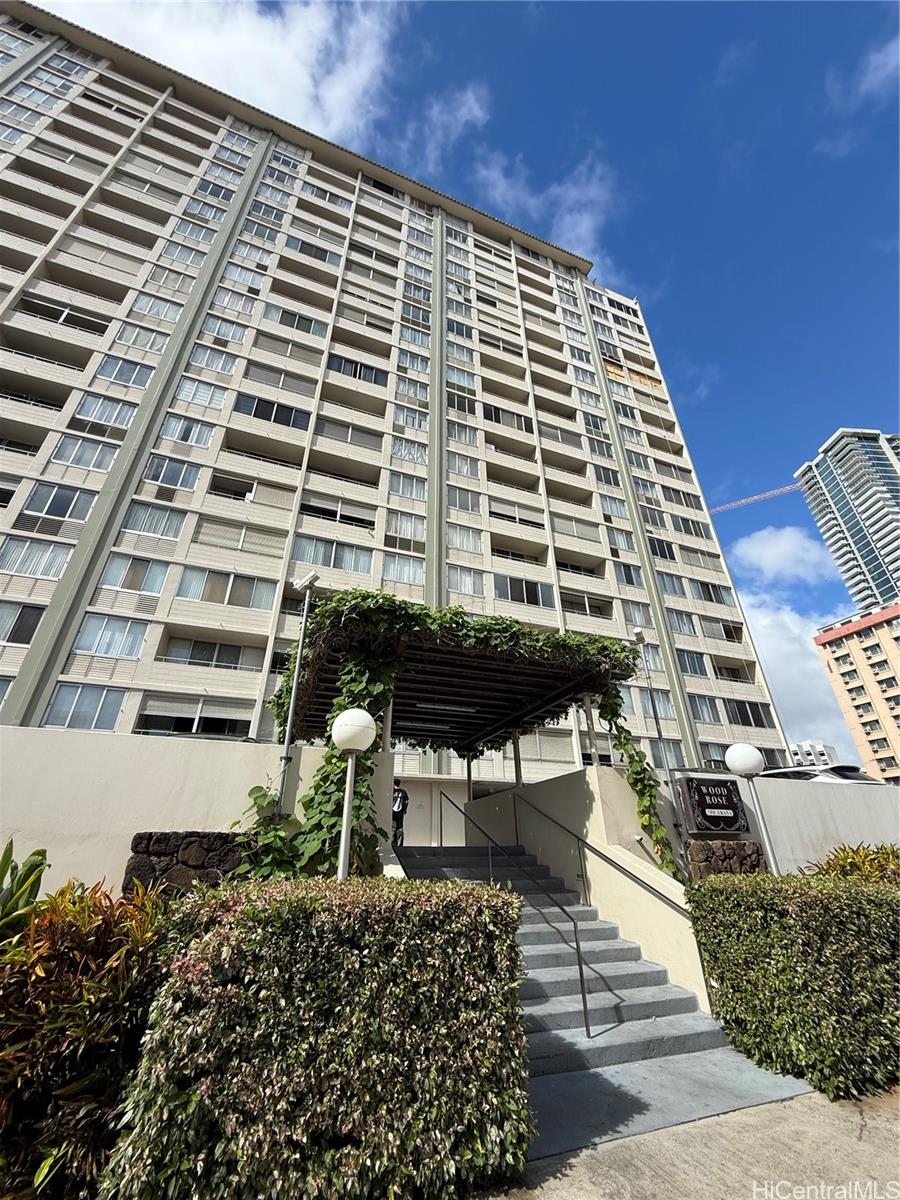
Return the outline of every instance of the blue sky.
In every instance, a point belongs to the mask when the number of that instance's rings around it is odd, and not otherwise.
[[[595,259],[600,281],[640,297],[707,497],[712,505],[779,486],[842,423],[896,430],[898,386],[898,214],[897,6],[885,3],[441,3],[356,5],[161,2],[101,4],[83,0],[51,0],[61,14]],[[789,735],[832,739],[848,757],[853,749],[808,641],[815,626],[852,608],[799,493],[718,516],[717,523]]]

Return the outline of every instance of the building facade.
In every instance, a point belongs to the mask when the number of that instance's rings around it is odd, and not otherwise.
[[[839,429],[820,449],[818,456],[795,473],[821,533],[856,604],[863,609],[884,604],[900,595],[900,436],[862,429]]]
[[[722,765],[729,742],[752,741],[774,766],[785,763],[784,741],[639,303],[589,281],[590,262],[27,5],[6,2],[0,27],[0,664],[1,722],[147,734],[272,739],[267,703],[300,628],[300,600],[290,581],[315,565],[322,588],[381,587],[431,605],[457,602],[473,613],[509,615],[545,628],[646,638],[648,677],[623,690],[630,723],[657,765]],[[536,734],[522,750],[530,776],[559,772],[581,760],[587,733],[575,725]],[[481,775],[504,773],[502,754],[480,764]],[[418,755],[404,754],[403,770],[419,769]]]
[[[895,783],[900,782],[900,602],[849,617],[821,629],[815,638],[816,647],[828,673],[830,682],[860,755],[863,768],[876,778]]]
[[[791,759],[794,765],[825,767],[838,763],[840,759],[834,746],[818,741],[807,740],[796,743],[791,743],[789,748]]]

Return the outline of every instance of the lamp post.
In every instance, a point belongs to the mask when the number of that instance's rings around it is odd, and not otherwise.
[[[352,805],[354,789],[356,760],[357,753],[367,751],[374,741],[376,733],[375,721],[365,709],[347,709],[334,720],[331,731],[332,742],[347,756],[347,767],[337,877],[339,881],[348,880],[352,827]]]
[[[304,594],[304,601],[294,669],[283,751],[280,760],[282,764],[275,809],[273,816],[277,818],[282,813],[288,766],[292,760],[290,749],[293,739],[293,732],[299,681],[308,615],[313,588],[319,577],[317,571],[311,570],[306,576],[291,581],[291,586],[297,591]]]
[[[771,870],[775,873],[777,865],[764,814],[754,780],[765,768],[765,758],[758,748],[746,743],[735,743],[727,748],[725,755],[726,767],[731,773],[745,779],[754,802],[757,822]]]

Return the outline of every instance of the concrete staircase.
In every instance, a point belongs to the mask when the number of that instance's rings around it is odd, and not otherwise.
[[[582,906],[579,895],[519,846],[507,846],[508,857],[495,849],[490,856],[493,880],[522,894],[524,904],[518,938],[523,952],[525,975],[521,986],[532,1077],[582,1070],[713,1049],[727,1044],[718,1022],[699,1011],[695,994],[670,984],[665,967],[643,960],[638,944],[619,938],[617,926],[600,919],[595,908]],[[409,878],[489,882],[488,847],[406,846],[396,852]],[[572,923],[566,914],[578,921],[592,1036],[585,1036],[581,990]],[[566,909],[562,913],[541,887]]]

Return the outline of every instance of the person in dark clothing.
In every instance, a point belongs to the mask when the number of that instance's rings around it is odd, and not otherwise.
[[[404,819],[408,809],[409,799],[407,791],[403,788],[399,779],[394,779],[392,803],[392,844],[396,847],[402,847],[404,840]]]

